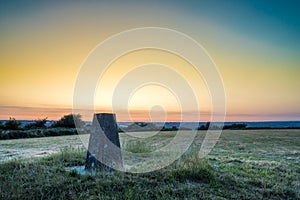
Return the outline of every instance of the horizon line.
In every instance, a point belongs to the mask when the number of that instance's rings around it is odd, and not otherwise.
[[[136,122],[153,123],[176,123],[180,122],[187,123],[204,123],[208,122],[215,123],[228,123],[232,122],[236,123],[251,122],[300,122],[300,119],[297,119],[293,120],[251,120],[231,121],[232,120],[221,122],[223,121],[208,121],[210,120],[202,121],[166,121],[141,121],[143,120],[137,121],[117,121],[117,123],[125,123]],[[38,119],[14,119],[17,121],[36,121],[40,119]],[[48,120],[46,121],[59,121],[59,119],[55,120],[53,119]],[[81,121],[88,122],[92,122],[92,120],[83,120]],[[10,119],[0,119],[0,121],[7,121]]]

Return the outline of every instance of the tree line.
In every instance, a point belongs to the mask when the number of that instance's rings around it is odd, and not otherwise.
[[[38,119],[32,122],[27,124],[24,126],[22,126],[22,122],[15,119],[16,118],[10,117],[9,120],[7,120],[3,125],[0,121],[0,129],[5,130],[18,130],[37,129],[41,129],[48,128],[46,125],[47,121],[47,117],[42,119]],[[81,118],[81,115],[79,114],[67,114],[69,115],[65,115],[62,117],[57,121],[56,121],[48,127],[51,128],[56,128],[60,127],[69,128],[74,128],[77,126],[75,125],[82,126],[84,125],[84,123]]]
[[[0,140],[12,139],[29,138],[43,137],[56,136],[70,135],[74,135],[78,134],[75,124],[79,127],[83,127],[84,123],[81,118],[81,115],[77,114],[69,114],[62,117],[49,126],[46,126],[47,121],[47,117],[45,118],[36,120],[23,126],[22,122],[15,119],[11,117],[4,123],[0,123]]]

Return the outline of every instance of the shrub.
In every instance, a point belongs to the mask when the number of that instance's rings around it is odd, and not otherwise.
[[[242,130],[247,128],[247,124],[244,123],[240,124],[235,123],[231,125],[226,125],[222,128],[225,129],[238,130]]]
[[[69,135],[73,135],[78,134],[76,129],[74,128],[50,128],[48,129],[37,129],[17,130],[1,130],[0,133],[0,140],[12,139],[29,138],[43,137],[56,136]]]
[[[164,125],[162,129],[160,130],[162,131],[176,131],[179,129],[175,126],[170,127],[172,128],[166,128]]]
[[[210,125],[210,122],[207,122],[205,126],[203,125],[199,126],[198,129],[199,130],[208,130]]]
[[[81,118],[81,115],[79,114],[70,114],[63,116],[61,119],[51,125],[51,127],[59,127],[74,128],[76,127],[75,124],[81,127],[82,125],[83,127],[84,123]]]
[[[236,123],[232,124],[232,129],[246,129],[247,125],[245,123],[239,124],[234,124]]]
[[[19,130],[21,125],[21,122],[18,121],[14,118],[10,117],[8,121],[6,121],[4,125],[4,129],[9,130]]]
[[[46,125],[45,125],[47,121],[47,117],[43,119],[39,119],[31,123],[27,124],[24,128],[29,129],[44,128],[46,128]]]

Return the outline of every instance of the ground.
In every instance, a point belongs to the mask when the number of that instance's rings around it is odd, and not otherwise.
[[[203,159],[196,157],[206,131],[198,131],[195,140],[186,154],[171,165],[153,172],[140,174],[119,172],[109,173],[96,172],[91,174],[80,175],[76,170],[69,171],[67,167],[83,165],[86,153],[83,143],[88,142],[88,135],[79,136],[67,136],[27,139],[5,140],[0,141],[0,199],[39,199],[43,198],[50,199],[139,199],[278,199],[300,199],[300,130],[225,130],[222,134],[217,144],[207,157]],[[133,139],[122,132],[120,136],[121,147],[127,151],[146,155],[168,144],[174,137],[177,132],[162,132],[151,137],[152,132],[136,133],[140,139]],[[139,160],[132,154],[124,155],[124,162],[130,166],[134,166]],[[142,166],[144,162],[140,162]]]

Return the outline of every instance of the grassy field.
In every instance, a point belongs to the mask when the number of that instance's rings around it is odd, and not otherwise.
[[[7,199],[300,199],[300,130],[225,130],[222,134],[219,141],[211,153],[204,159],[200,160],[197,156],[205,131],[198,132],[194,142],[185,154],[171,165],[153,172],[140,174],[119,172],[109,173],[95,172],[91,174],[80,175],[76,170],[67,170],[66,167],[84,165],[86,150],[78,136],[66,136],[28,139],[6,140],[0,141],[0,199]],[[141,137],[134,139],[123,133],[119,136],[122,148],[133,153],[142,153],[146,154],[164,146],[172,140],[176,132],[163,132],[148,138],[146,133],[135,133]],[[136,160],[130,156],[124,155],[124,162],[133,165]],[[86,142],[88,138],[87,134],[82,139]]]

